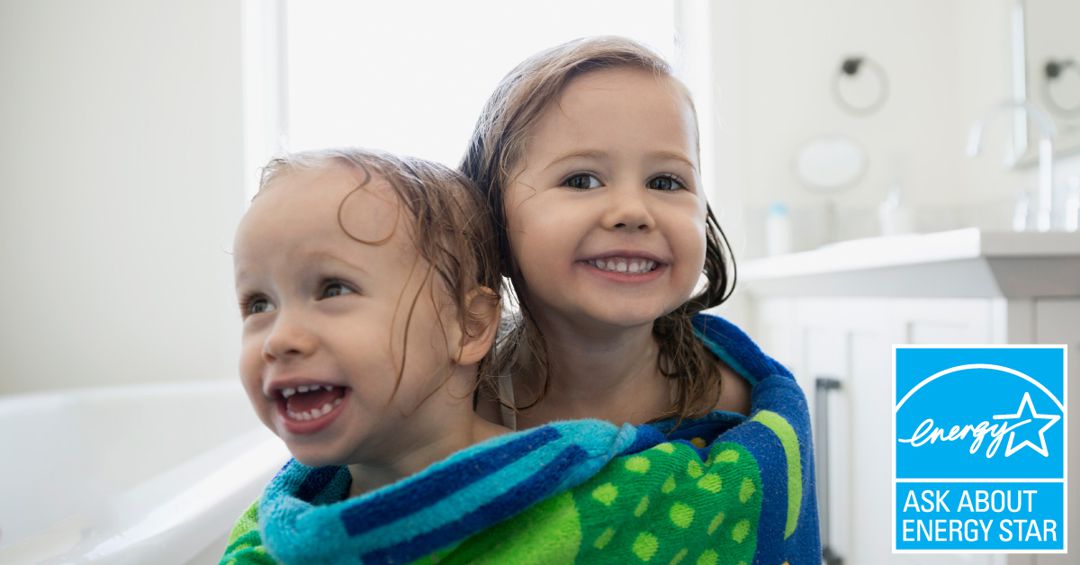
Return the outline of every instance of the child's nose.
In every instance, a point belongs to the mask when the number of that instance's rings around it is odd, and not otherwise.
[[[270,332],[264,341],[263,356],[268,360],[281,360],[292,357],[305,357],[314,351],[316,341],[313,335],[296,315],[292,315],[282,311],[275,320]]]
[[[646,231],[653,228],[655,223],[644,189],[629,188],[625,190],[614,190],[609,192],[609,204],[605,213],[603,223],[608,229],[619,230]]]

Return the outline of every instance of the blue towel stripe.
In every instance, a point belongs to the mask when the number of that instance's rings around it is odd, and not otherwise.
[[[458,521],[450,523],[409,540],[360,555],[363,563],[386,564],[408,562],[432,553],[454,541],[471,535],[491,524],[496,523],[551,495],[560,487],[561,480],[568,470],[586,460],[590,455],[577,445],[570,445],[546,466],[540,468],[498,497],[463,515]]]
[[[799,539],[785,540],[785,526],[787,518],[787,459],[781,442],[768,428],[756,422],[750,422],[729,432],[727,436],[743,443],[757,461],[761,476],[763,492],[762,512],[758,532],[758,547],[754,564],[772,564],[787,561],[795,563],[795,559],[790,553],[792,547],[811,548],[819,546],[813,470],[812,440],[809,433],[809,418],[802,393],[794,379],[776,375],[765,379],[754,389],[754,406],[763,409],[781,409],[798,435],[800,452],[803,493],[795,535]],[[754,429],[759,425],[766,429],[759,431]],[[752,437],[757,437],[756,441],[748,441]]]
[[[739,328],[722,318],[700,314],[691,319],[696,334],[710,351],[755,386],[764,376],[781,375],[793,378],[790,372],[782,365],[760,350],[756,343]]]
[[[815,547],[820,543],[819,537],[815,469],[810,419],[805,397],[795,384],[786,385],[787,419],[796,431],[800,445],[800,456],[802,460],[802,473],[803,485],[802,508],[794,534],[785,546],[798,548]],[[785,559],[794,562],[790,555],[784,555]]]
[[[653,447],[658,444],[666,442],[667,440],[662,429],[658,426],[652,425],[643,425],[638,428],[638,432],[634,442],[623,451],[620,455],[634,454]]]
[[[756,384],[760,373],[756,372],[754,367],[745,367],[736,356],[731,355],[720,341],[721,337],[715,328],[711,328],[709,319],[699,315],[692,320],[696,335],[711,353],[729,366],[741,376],[746,379],[752,384]]]
[[[333,480],[342,467],[339,466],[328,466],[309,470],[301,484],[297,487],[296,496],[302,500],[312,502],[320,493],[324,492],[327,487]],[[297,465],[301,465],[294,460],[290,460]]]
[[[463,511],[476,508],[500,496],[540,468],[549,465],[570,444],[578,445],[587,451],[609,452],[607,443],[616,429],[606,422],[603,426],[604,433],[595,426],[585,426],[594,434],[555,424],[562,437],[528,453],[520,459],[479,481],[474,482],[429,507],[404,516],[392,513],[385,516],[381,525],[366,532],[350,538],[359,547],[384,547],[412,539],[430,530],[459,520]],[[575,481],[574,474],[584,472],[578,482],[588,479],[599,465],[581,465],[567,474],[566,480]],[[452,457],[448,462],[466,458],[460,456],[468,454],[471,458],[471,452],[467,450]],[[408,478],[405,483],[390,488],[408,488]],[[540,433],[540,427],[526,433]]]
[[[409,488],[399,488],[376,492],[365,505],[347,508],[340,515],[344,527],[349,536],[355,536],[385,524],[387,516],[405,516],[429,508],[441,499],[486,477],[560,437],[559,432],[552,428],[544,428],[536,433],[523,435],[480,455],[461,459],[438,469],[434,469],[425,481],[415,483]]]
[[[788,510],[786,457],[781,442],[766,426],[755,421],[749,421],[725,435],[725,440],[742,444],[754,458],[758,466],[762,485],[761,510],[757,533],[757,548],[754,561],[755,565],[763,564],[774,565],[784,561],[778,558],[777,549],[784,547],[784,529]]]
[[[462,509],[477,508],[498,497],[538,469],[550,464],[570,444],[577,445],[590,454],[583,464],[568,469],[563,478],[562,488],[569,488],[587,480],[615,454],[621,453],[625,446],[632,444],[638,429],[629,425],[618,428],[605,421],[594,419],[550,423],[561,434],[561,438],[537,449],[522,458],[479,481],[461,489],[454,495],[437,502],[430,508],[404,516],[391,513],[383,524],[362,535],[349,538],[358,547],[377,548],[415,538],[428,530],[460,520]],[[447,464],[472,455],[476,449],[470,448],[448,459]],[[503,436],[490,447],[496,447],[514,436]],[[540,433],[543,428],[535,428],[523,433]],[[340,521],[335,512],[335,521],[339,528]],[[407,487],[409,479],[400,486]]]

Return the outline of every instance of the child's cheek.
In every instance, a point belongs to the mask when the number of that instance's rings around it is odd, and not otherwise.
[[[242,342],[239,371],[242,385],[254,411],[261,422],[273,431],[270,411],[273,407],[262,391],[262,352],[261,341],[256,333],[245,331]]]

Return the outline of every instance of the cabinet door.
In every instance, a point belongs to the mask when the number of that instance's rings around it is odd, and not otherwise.
[[[903,338],[902,326],[892,319],[889,302],[877,300],[817,300],[806,302],[799,311],[802,324],[804,367],[813,378],[836,378],[840,384],[839,389],[827,392],[814,388],[812,394],[828,394],[828,417],[820,418],[817,433],[829,435],[828,462],[821,461],[818,465],[827,467],[828,499],[821,504],[828,513],[830,543],[845,563],[926,563],[926,559],[905,561],[905,556],[891,555],[891,472],[891,360],[892,344]],[[827,406],[814,399],[815,409]]]

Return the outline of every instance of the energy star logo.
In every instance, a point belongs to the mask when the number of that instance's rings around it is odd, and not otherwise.
[[[1065,346],[895,346],[894,351],[894,553],[996,552],[1066,553],[1067,393],[1067,351]]]

